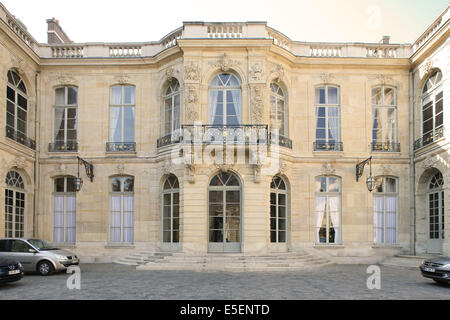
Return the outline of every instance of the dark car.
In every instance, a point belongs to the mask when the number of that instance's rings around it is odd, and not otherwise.
[[[439,257],[437,258],[425,259],[419,267],[421,272],[424,277],[432,279],[436,282],[441,283],[450,283],[450,258],[446,257]]]
[[[0,284],[10,282],[17,281],[22,279],[24,274],[24,270],[23,267],[20,262],[11,260],[3,259],[0,258]]]

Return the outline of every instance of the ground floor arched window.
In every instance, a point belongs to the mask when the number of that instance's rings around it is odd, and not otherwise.
[[[270,243],[286,243],[287,239],[287,225],[288,221],[287,217],[288,213],[288,192],[286,184],[282,178],[278,176],[274,176],[271,183],[270,196]]]
[[[25,189],[23,180],[21,176],[18,172],[12,170],[7,173],[5,181],[6,186],[5,193],[5,237],[24,237],[24,229],[25,207]]]

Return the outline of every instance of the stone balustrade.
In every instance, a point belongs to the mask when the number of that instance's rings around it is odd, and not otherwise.
[[[109,46],[109,56],[112,57],[140,57],[142,54],[142,46],[140,45],[111,45],[113,46]]]
[[[340,46],[330,45],[326,44],[328,45],[311,46],[309,51],[311,57],[342,57],[342,47]]]
[[[207,37],[210,38],[243,38],[243,23],[208,23],[207,25],[206,23],[207,31]]]
[[[21,23],[9,14],[6,14],[6,21],[8,25],[19,37],[24,42],[31,48],[33,49],[36,47],[37,43],[31,35],[27,32],[25,27],[21,25]]]
[[[413,44],[412,47],[413,54],[414,53],[418,50],[442,27],[445,23],[447,23],[450,18],[450,12],[449,10],[450,6],[447,6],[447,7],[444,11],[431,25]]]
[[[83,46],[75,45],[56,45],[51,47],[51,54],[52,58],[83,58],[84,56],[84,48]]]

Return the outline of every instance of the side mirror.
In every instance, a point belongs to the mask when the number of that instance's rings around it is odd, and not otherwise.
[[[34,249],[31,248],[27,250],[29,251],[27,252],[32,253],[36,253],[38,252]]]

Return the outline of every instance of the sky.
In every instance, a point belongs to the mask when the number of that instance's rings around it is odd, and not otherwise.
[[[449,4],[449,0],[225,0],[217,1],[211,0],[79,0],[74,1],[54,0],[0,0],[7,10],[23,22],[33,37],[40,43],[47,43],[47,28],[46,19],[54,17],[59,20],[64,31],[75,43],[96,42],[142,42],[157,41],[178,27],[182,26],[183,21],[266,21],[268,25],[296,41],[329,42],[379,42],[383,35],[391,35],[391,43],[413,43]]]

